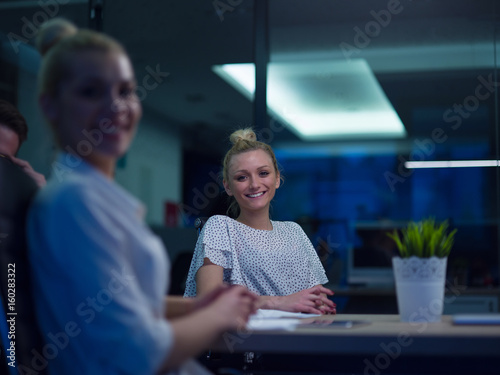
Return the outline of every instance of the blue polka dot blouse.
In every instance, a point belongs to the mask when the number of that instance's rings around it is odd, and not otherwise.
[[[232,284],[242,285],[259,295],[276,296],[288,295],[320,284],[324,284],[328,282],[324,269],[312,244],[298,223],[290,222],[271,221],[273,229],[268,231],[255,229],[223,215],[216,215],[209,218],[201,232],[196,245],[186,284],[185,297],[195,297],[197,292],[196,274],[206,258],[215,264],[224,268],[223,281]]]

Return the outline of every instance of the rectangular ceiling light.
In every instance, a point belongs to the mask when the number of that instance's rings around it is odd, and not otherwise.
[[[351,60],[280,63],[269,63],[267,97],[269,115],[275,116],[304,140],[334,140],[388,138],[402,138],[406,136],[405,128],[364,58]],[[214,66],[212,70],[252,101],[255,90],[255,68],[253,63],[247,64],[230,64]]]
[[[498,160],[451,160],[449,161],[411,161],[405,162],[405,167],[408,169],[431,168],[453,168],[476,167],[497,167],[500,165]]]

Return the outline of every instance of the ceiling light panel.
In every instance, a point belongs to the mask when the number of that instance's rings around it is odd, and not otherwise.
[[[390,138],[402,138],[406,136],[406,129],[382,89],[366,61],[362,59],[354,60],[325,61],[290,63],[268,63],[268,112],[283,122],[303,140],[324,140]],[[252,101],[255,90],[255,64],[227,64],[212,67],[215,72]]]

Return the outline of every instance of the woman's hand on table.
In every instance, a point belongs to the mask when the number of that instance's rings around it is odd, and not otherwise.
[[[336,304],[327,297],[334,294],[332,291],[320,285],[318,285],[311,288],[303,290],[287,296],[273,297],[263,297],[264,301],[262,304],[262,308],[273,309],[292,312],[297,312],[319,314],[336,314]]]
[[[212,297],[211,301],[207,301],[207,309],[211,309],[221,320],[221,324],[228,330],[244,328],[250,316],[256,312],[256,303],[258,296],[242,286],[235,285],[222,287],[206,295],[204,298]]]
[[[195,311],[202,308],[206,307],[216,300],[220,295],[228,290],[231,286],[227,284],[223,284],[218,287],[210,292],[204,295],[196,297],[193,299],[193,303],[191,312]]]

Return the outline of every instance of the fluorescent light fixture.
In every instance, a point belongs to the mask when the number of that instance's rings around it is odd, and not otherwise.
[[[458,160],[456,161],[409,161],[405,162],[405,166],[407,169],[430,168],[453,168],[476,167],[496,167],[500,166],[500,160]]]
[[[279,63],[268,63],[268,112],[284,123],[300,137],[304,140],[367,139],[380,138],[402,138],[406,136],[405,128],[364,58],[351,60]],[[247,64],[230,64],[214,66],[212,70],[250,100],[252,100],[255,92],[255,67],[253,63]]]

